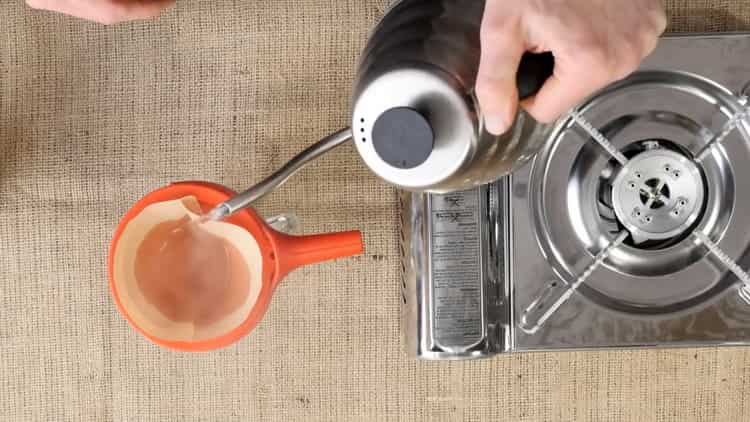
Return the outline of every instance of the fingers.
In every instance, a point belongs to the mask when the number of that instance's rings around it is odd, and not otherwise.
[[[665,10],[660,2],[653,5],[654,9],[650,10],[649,16],[651,25],[651,31],[646,31],[641,35],[647,38],[643,44],[646,46],[646,55],[648,55],[655,50],[660,36],[666,31],[668,25],[668,21]]]
[[[534,2],[515,2],[504,0],[487,0],[481,35],[482,52],[476,86],[476,91],[488,131],[496,134],[504,132],[511,126],[518,106],[516,75],[521,57],[527,48],[533,51],[551,51],[555,57],[554,73],[535,97],[526,100],[521,104],[539,122],[552,122],[565,112],[610,83],[625,78],[639,67],[642,60],[655,49],[659,36],[665,29],[667,22],[660,0],[635,0],[631,3],[611,2],[564,2],[545,0]],[[603,20],[599,16],[609,17]]]
[[[113,24],[131,20],[152,18],[158,16],[161,11],[175,3],[175,0],[26,0],[27,5],[33,8],[53,11],[105,24]]]
[[[488,132],[495,134],[502,134],[510,128],[517,112],[518,102],[518,93],[516,83],[516,74],[523,54],[525,50],[525,43],[520,24],[520,20],[507,12],[507,2],[500,0],[488,0],[486,6],[482,27],[481,38],[481,58],[476,84],[476,93],[483,113],[485,126]]]
[[[537,95],[524,101],[522,105],[527,112],[536,120],[543,123],[551,123],[568,110],[574,107],[583,99],[592,94],[601,87],[602,83],[587,79],[586,73],[579,69],[572,71],[579,76],[568,77],[566,72],[557,70],[561,65],[556,63],[555,73],[545,83]]]
[[[552,50],[556,56],[554,74],[545,84],[536,96],[523,102],[523,108],[539,122],[550,123],[608,84],[623,79],[638,69],[642,60],[656,48],[658,37],[664,29],[666,22],[663,17],[655,16],[653,27],[648,27],[614,40],[609,38],[606,43],[591,42],[581,48],[573,49],[561,44],[557,44],[557,40],[550,41]]]
[[[146,19],[156,17],[165,9],[174,4],[176,0],[121,0],[116,2],[116,6],[119,10],[121,17],[121,21],[139,19]]]
[[[77,6],[75,2],[68,0],[62,0],[58,1],[50,0],[26,0],[26,4],[30,7],[36,9],[47,10],[67,14],[72,14],[80,10]]]

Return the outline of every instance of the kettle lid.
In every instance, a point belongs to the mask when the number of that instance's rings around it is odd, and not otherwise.
[[[372,143],[377,154],[387,163],[397,168],[404,169],[414,168],[424,163],[433,151],[435,138],[433,128],[426,117],[414,108],[401,106],[388,109],[379,116],[372,127]]]
[[[361,80],[355,91],[352,114],[352,129],[356,137],[356,147],[365,164],[377,175],[387,182],[406,189],[419,191],[433,188],[443,184],[457,173],[474,152],[478,138],[477,114],[472,101],[462,86],[448,74],[433,66],[410,63],[403,66],[380,72],[374,77]]]

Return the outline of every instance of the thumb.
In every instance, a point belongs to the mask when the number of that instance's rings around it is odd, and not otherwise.
[[[491,133],[497,135],[504,133],[510,128],[517,112],[519,99],[516,81],[518,68],[525,49],[525,42],[520,29],[520,21],[504,13],[500,7],[502,2],[496,0],[487,2],[481,30],[481,53],[480,64],[476,84],[476,92],[484,119],[485,128]]]

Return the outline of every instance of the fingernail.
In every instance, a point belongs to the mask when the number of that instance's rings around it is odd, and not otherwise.
[[[488,132],[494,135],[499,135],[504,133],[508,130],[510,125],[508,123],[502,116],[494,115],[486,115],[485,118],[485,127]]]

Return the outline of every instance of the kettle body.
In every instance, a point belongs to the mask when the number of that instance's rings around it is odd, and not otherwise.
[[[480,30],[485,4],[485,0],[400,0],[391,7],[372,32],[361,56],[353,88],[351,130],[357,150],[367,166],[386,182],[411,191],[441,193],[465,189],[491,182],[512,172],[535,155],[551,130],[549,125],[540,124],[521,110],[509,132],[499,136],[492,135],[484,130],[482,113],[473,90],[480,61]],[[551,54],[527,54],[521,62],[518,74],[519,93],[521,98],[534,95],[552,73],[554,62]]]

